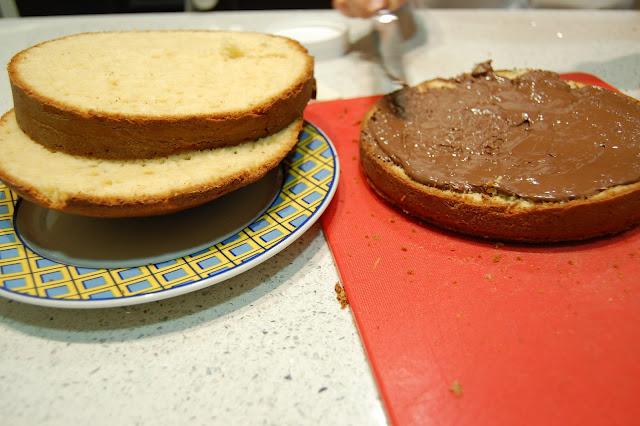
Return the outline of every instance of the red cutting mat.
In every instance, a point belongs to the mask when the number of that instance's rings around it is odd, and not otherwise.
[[[342,168],[338,192],[321,220],[391,421],[395,425],[425,424],[446,425],[571,425],[638,424],[640,420],[640,228],[613,238],[580,244],[545,247],[494,244],[462,237],[410,220],[379,199],[366,185],[358,165],[358,122],[377,98],[361,98],[311,104],[305,116],[325,131],[337,146]],[[570,78],[595,83],[594,76],[573,73]]]

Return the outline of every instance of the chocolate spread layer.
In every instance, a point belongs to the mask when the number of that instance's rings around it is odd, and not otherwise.
[[[477,192],[519,197],[531,201],[563,201],[591,196],[610,187],[640,181],[640,103],[610,91],[589,86],[573,89],[555,73],[544,71],[531,71],[511,80],[495,74],[488,61],[476,67],[472,73],[441,82],[452,87],[425,90],[413,87],[406,87],[383,98],[368,123],[368,131],[382,150],[414,180],[430,186],[462,192]]]

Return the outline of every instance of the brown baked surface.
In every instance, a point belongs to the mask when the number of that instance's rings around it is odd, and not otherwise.
[[[167,214],[199,205],[259,180],[278,165],[295,146],[304,121],[300,117],[280,132],[258,140],[244,143],[237,146],[192,152],[147,160],[102,160],[49,151],[20,131],[10,111],[0,118],[0,146],[3,150],[3,155],[0,159],[0,179],[12,190],[22,197],[44,207],[68,213],[97,217],[134,217]],[[200,171],[201,178],[185,178],[189,168]],[[114,192],[109,189],[117,183],[121,188]],[[239,165],[230,164],[226,160],[237,161]]]
[[[247,141],[255,140],[280,131],[301,115],[307,103],[315,94],[315,81],[313,73],[313,59],[302,45],[295,41],[286,39],[288,44],[307,58],[305,71],[292,81],[287,91],[265,100],[260,104],[241,112],[224,114],[206,114],[159,117],[109,113],[81,108],[42,96],[25,81],[17,70],[17,65],[23,56],[29,54],[30,49],[40,46],[45,42],[23,51],[14,56],[7,67],[13,96],[16,118],[22,130],[34,140],[52,150],[90,157],[113,159],[126,159],[160,157],[186,151],[199,150],[234,145]]]
[[[620,232],[640,223],[640,182],[612,187],[590,197],[560,202],[531,202],[477,193],[464,193],[440,189],[419,183],[412,179],[384,153],[366,129],[369,119],[378,106],[374,106],[365,117],[362,126],[360,141],[361,166],[371,187],[383,198],[407,214],[447,229],[479,237],[500,240],[540,243],[582,240]],[[431,87],[442,87],[442,80],[438,79],[422,83],[420,87],[427,91]],[[504,76],[513,76],[513,72],[498,72]]]

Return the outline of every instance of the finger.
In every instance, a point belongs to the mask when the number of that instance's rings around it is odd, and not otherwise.
[[[333,0],[333,7],[335,8],[345,15],[351,17],[364,17],[368,16],[366,9],[366,4],[369,0]]]
[[[387,0],[386,3],[386,8],[393,11],[398,9],[402,6],[408,1],[404,0]]]
[[[333,0],[333,7],[335,8],[347,16],[354,17],[366,18],[371,16],[379,10],[383,9],[387,6],[388,0]]]
[[[363,10],[362,12],[366,18],[374,14],[380,10],[385,9],[388,7],[389,0],[368,0],[363,2],[362,3]]]
[[[351,1],[347,0],[332,0],[332,7],[340,12],[345,15],[350,17],[354,17],[349,6]]]
[[[379,11],[384,9],[394,11],[399,8],[407,2],[407,0],[362,0],[358,1],[353,1],[351,4],[357,9],[350,11],[360,17],[369,17],[373,15]]]

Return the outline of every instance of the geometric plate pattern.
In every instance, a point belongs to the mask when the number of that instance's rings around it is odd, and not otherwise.
[[[85,308],[92,307],[119,306],[156,300],[191,291],[222,281],[260,263],[284,248],[315,222],[333,196],[337,182],[339,166],[335,151],[327,137],[313,125],[306,122],[295,149],[284,161],[285,179],[279,194],[264,214],[238,233],[215,245],[183,257],[159,263],[127,269],[93,269],[61,264],[40,256],[23,245],[13,226],[13,214],[17,196],[0,182],[0,294],[23,302],[52,306]]]

